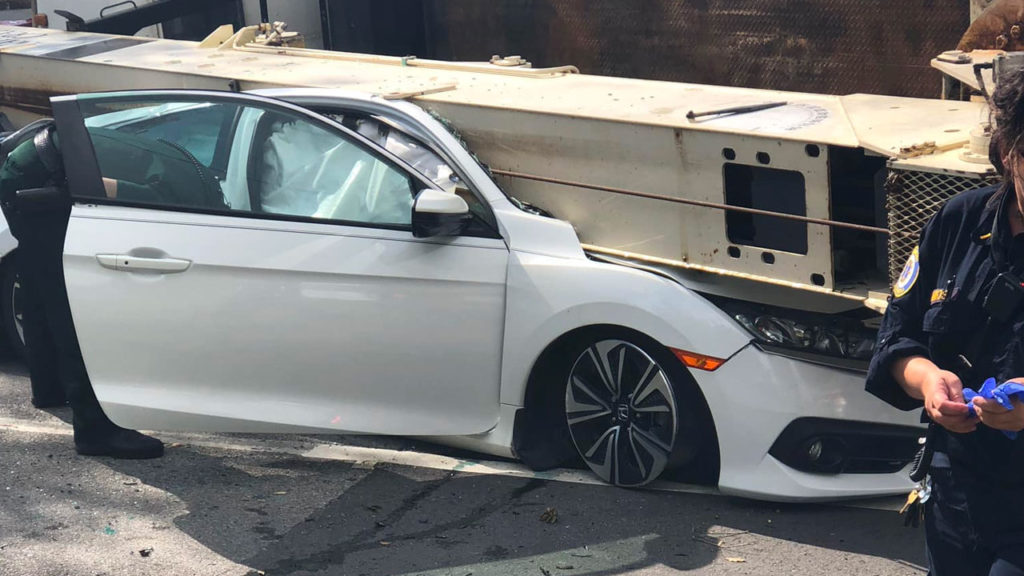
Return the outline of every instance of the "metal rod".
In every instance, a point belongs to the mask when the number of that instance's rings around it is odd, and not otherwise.
[[[663,195],[559,179],[512,171],[491,168],[491,173],[508,177],[549,183],[559,185],[612,193],[649,199],[735,212],[774,217],[814,224],[818,224],[838,228],[843,228],[886,235],[890,234],[889,229],[851,223],[809,217],[757,209]]]
[[[260,11],[261,23],[269,23],[269,15],[268,0],[260,0],[259,5]]]
[[[787,105],[787,102],[773,102],[760,104],[740,106],[724,108],[700,112],[696,112],[692,110],[688,112],[686,116],[690,121],[700,117],[713,115],[734,114],[741,114],[754,112],[783,106]]]

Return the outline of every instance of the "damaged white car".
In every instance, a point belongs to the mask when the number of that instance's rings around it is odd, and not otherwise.
[[[785,313],[703,294],[667,273],[585,252],[571,225],[507,197],[447,126],[414,104],[320,89],[282,89],[246,94],[194,91],[144,91],[61,97],[52,101],[57,123],[75,201],[65,247],[65,269],[70,301],[88,371],[103,409],[125,427],[160,430],[281,432],[322,431],[416,436],[496,455],[518,457],[536,468],[580,460],[605,481],[626,487],[646,484],[671,468],[735,494],[776,499],[823,499],[896,493],[909,487],[904,471],[916,449],[916,415],[897,412],[862,391],[863,367],[875,335],[859,322],[832,318],[829,325],[852,350],[840,363],[776,353],[755,343],[752,334]],[[105,197],[104,176],[152,190],[150,197]],[[174,190],[181,180],[167,171],[190,165],[203,183],[200,189]]]

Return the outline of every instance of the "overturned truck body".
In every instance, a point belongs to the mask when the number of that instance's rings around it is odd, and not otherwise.
[[[978,143],[978,126],[988,119],[984,103],[865,95],[832,96],[589,76],[570,66],[537,70],[520,58],[498,58],[488,63],[457,63],[267,46],[256,41],[257,29],[219,30],[201,43],[0,27],[0,107],[18,124],[47,111],[49,97],[58,94],[138,88],[194,88],[243,90],[280,86],[315,86],[410,99],[450,121],[511,195],[572,223],[590,252],[653,266],[698,284],[708,293],[784,306],[832,312],[862,308],[883,309],[888,289],[916,242],[920,227],[941,203],[955,193],[993,182],[997,177]],[[746,111],[698,115],[748,105]]]

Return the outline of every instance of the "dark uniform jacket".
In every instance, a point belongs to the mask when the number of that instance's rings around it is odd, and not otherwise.
[[[45,185],[55,176],[44,165],[39,158],[32,138],[28,138],[14,149],[6,159],[0,158],[4,162],[0,166],[0,201],[8,205],[13,205],[17,191],[26,188],[37,188]]]
[[[978,389],[986,378],[995,377],[1000,383],[1010,378],[1024,377],[1024,313],[1018,311],[1011,320],[985,328],[988,315],[982,305],[988,290],[999,273],[1011,270],[1024,279],[1024,235],[1012,237],[1006,217],[1007,203],[1016,201],[1013,189],[992,187],[961,194],[950,200],[924,228],[917,253],[912,256],[895,288],[878,335],[876,352],[870,366],[865,389],[898,408],[905,410],[922,408],[922,401],[910,398],[892,377],[891,368],[895,360],[916,354],[930,358],[939,367],[959,375],[965,387]],[[986,538],[1024,541],[1024,433],[1011,441],[1002,432],[980,425],[970,434],[955,434],[937,426],[935,467],[950,475],[966,497],[965,504]],[[973,368],[958,358],[963,354]]]

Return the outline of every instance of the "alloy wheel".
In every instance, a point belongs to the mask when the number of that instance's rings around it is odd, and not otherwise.
[[[621,340],[601,340],[587,347],[576,360],[570,372],[566,388],[565,411],[570,433],[578,452],[594,473],[607,482],[622,486],[641,486],[657,478],[667,465],[675,445],[678,420],[678,411],[672,385],[666,373],[653,358],[637,345]]]

